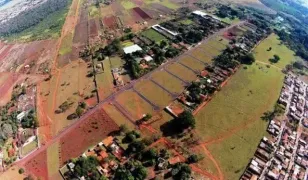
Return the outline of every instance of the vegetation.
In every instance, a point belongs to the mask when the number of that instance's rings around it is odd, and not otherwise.
[[[13,40],[29,41],[46,39],[58,37],[61,31],[61,29],[65,21],[65,18],[68,11],[71,0],[55,0],[51,1],[49,0],[44,3],[40,6],[31,11],[22,13],[10,20],[5,24],[1,25],[0,31],[0,35],[4,38],[12,41]]]
[[[280,59],[280,57],[279,56],[275,54],[272,59],[271,57],[269,60],[271,63],[277,63]]]
[[[79,177],[80,177],[84,176],[85,178],[90,180],[99,179],[100,177],[100,175],[96,168],[99,164],[99,163],[96,157],[91,156],[86,158],[82,157],[72,162],[75,164],[74,171],[74,173]]]
[[[173,178],[175,179],[182,180],[186,180],[191,178],[191,169],[187,164],[183,163],[176,163],[172,168],[172,169],[171,173]]]

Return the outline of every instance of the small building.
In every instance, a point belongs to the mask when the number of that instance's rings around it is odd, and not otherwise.
[[[130,54],[138,51],[142,51],[142,48],[139,46],[135,44],[134,45],[123,48],[124,53],[126,54]]]

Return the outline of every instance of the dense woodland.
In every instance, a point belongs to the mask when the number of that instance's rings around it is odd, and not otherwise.
[[[59,11],[63,9],[68,7],[68,4],[70,4],[71,0],[49,0],[45,2],[30,10],[21,12],[20,14],[12,18],[5,22],[3,22],[0,26],[0,36],[8,36],[12,34],[21,32],[37,24],[42,21],[46,17],[54,12]]]

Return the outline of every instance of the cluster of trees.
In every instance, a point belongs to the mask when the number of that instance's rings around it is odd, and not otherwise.
[[[33,110],[30,110],[27,116],[26,116],[22,119],[21,124],[22,128],[37,128],[39,124],[38,125],[38,120],[36,114],[37,113]]]
[[[144,167],[140,161],[129,161],[124,165],[120,165],[117,169],[116,171],[113,179],[116,180],[145,180],[148,174],[147,169]]]
[[[23,11],[16,16],[6,21],[3,21],[0,25],[0,35],[3,36],[8,36],[15,33],[18,33],[27,29],[28,28],[37,24],[40,22],[50,14],[68,7],[69,3],[70,4],[71,0],[48,0],[46,1],[41,3],[36,6],[32,7],[28,10]]]
[[[216,15],[221,18],[225,18],[230,17],[228,18],[233,19],[237,18],[242,19],[246,17],[244,13],[245,11],[245,9],[243,8],[236,9],[226,5],[221,4],[223,5],[218,6],[216,11],[215,14]]]
[[[274,55],[273,58],[271,58],[268,60],[272,63],[277,63],[280,59],[281,58],[277,55]]]
[[[177,163],[175,164],[174,164],[171,171],[171,176],[172,174],[173,179],[182,180],[187,180],[191,178],[191,171],[192,173],[190,166],[186,165],[188,164],[182,163]]]
[[[90,157],[81,157],[77,159],[73,159],[72,161],[75,165],[74,170],[74,174],[71,175],[76,176],[78,177],[70,177],[73,178],[83,177],[87,180],[103,180],[108,179],[105,177],[100,175],[97,169],[96,168],[99,164],[99,162],[97,158],[93,156],[88,156]]]
[[[178,115],[178,117],[172,120],[167,122],[166,124],[162,125],[161,129],[165,135],[172,135],[184,132],[185,129],[190,128],[195,128],[195,123],[196,125],[195,119],[191,112],[187,110],[185,110],[185,111]]]

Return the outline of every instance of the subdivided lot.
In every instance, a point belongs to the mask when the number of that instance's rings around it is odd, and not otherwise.
[[[144,80],[137,83],[134,88],[147,99],[153,103],[161,108],[163,108],[169,104],[172,100],[173,99],[171,95],[163,89],[158,86],[149,80]]]
[[[205,52],[202,50],[198,48],[197,48],[193,50],[188,53],[195,58],[196,58],[203,62],[207,63],[211,63],[213,58],[213,55],[210,54]]]
[[[167,65],[169,66],[165,69],[173,74],[177,76],[181,79],[185,81],[191,82],[192,81],[196,80],[197,76],[194,72],[182,65],[178,63],[174,63],[170,65]]]
[[[221,51],[215,48],[214,48],[208,44],[203,44],[198,47],[207,54],[212,56],[213,57],[218,56],[221,52]]]
[[[164,40],[165,41],[167,41],[166,37],[159,33],[153,29],[151,29],[153,28],[149,29],[145,31],[144,30],[141,34],[153,41],[156,41],[154,42],[159,43]]]
[[[35,150],[38,146],[37,140],[35,140],[26,145],[22,147],[22,152],[23,156],[24,156],[31,152]]]
[[[60,158],[59,150],[60,147],[59,142],[56,142],[54,143],[48,147],[47,152],[47,165],[49,178],[53,177],[53,176],[59,172],[60,164],[59,158]]]
[[[207,45],[208,45],[213,48],[217,49],[217,50],[221,51],[225,49],[226,49],[227,46],[219,41],[218,41],[214,39],[213,39],[209,41],[208,40]]]
[[[20,168],[17,166],[13,166],[7,169],[3,172],[0,175],[0,179],[3,180],[17,180],[26,178],[25,172],[24,174],[21,174],[18,172]]]
[[[113,119],[118,126],[120,126],[124,124],[131,129],[134,129],[135,127],[136,126],[124,116],[113,104],[111,104],[107,103],[103,105],[103,108],[106,113]]]
[[[166,72],[167,71],[157,71],[151,75],[152,79],[153,80],[157,83],[166,88],[169,92],[176,93],[180,93],[184,90],[185,86],[180,80]]]
[[[38,178],[42,179],[43,180],[48,180],[48,176],[47,161],[47,151],[45,150],[35,155],[35,156],[25,163],[25,169]]]
[[[279,39],[279,37],[275,34],[271,34],[268,38],[262,41],[259,45],[254,51],[256,59],[265,63],[272,63],[268,60],[272,58],[273,58],[274,55],[276,55],[280,56],[280,60],[276,63],[272,64],[280,68],[285,68],[286,65],[292,63],[290,62],[295,61],[294,52],[286,47]],[[271,47],[271,51],[270,49]]]
[[[139,7],[136,7],[132,9],[135,14],[139,16],[143,19],[146,20],[150,20],[151,18],[148,14]]]
[[[63,39],[60,47],[59,54],[60,55],[64,55],[71,52],[72,50],[73,33],[71,32],[72,33],[68,33]]]
[[[78,24],[77,24],[75,29],[73,41],[74,46],[85,46],[87,44],[88,40],[88,22],[82,22]]]
[[[182,64],[183,65],[184,65],[197,72],[203,70],[205,68],[205,64],[201,62],[190,56],[184,55],[186,56],[182,56],[180,60],[178,62]]]
[[[215,40],[216,40],[216,41],[221,43],[225,45],[229,45],[230,40],[227,39],[222,36],[216,36],[212,39]]]
[[[136,93],[134,91],[128,90],[130,91],[126,91],[120,94],[116,97],[116,101],[123,107],[132,115],[135,120],[138,120],[142,118],[144,114],[151,113],[149,114],[153,114],[154,110],[152,106],[143,99]]]
[[[111,94],[113,93],[114,83],[113,85],[114,78],[113,78],[111,70],[111,66],[110,62],[113,62],[110,60],[104,60],[103,62],[102,60],[104,70],[102,72],[98,72],[96,76],[96,80],[98,88],[98,93],[101,100],[107,97]]]
[[[110,29],[114,30],[114,29],[118,28],[117,19],[117,17],[113,15],[108,17],[103,18],[103,22],[104,26],[105,26]]]
[[[168,122],[169,121],[174,119],[174,117],[170,115],[170,114],[163,110],[164,111],[162,111],[158,113],[161,117],[161,118],[151,123],[151,126],[157,130],[158,132],[162,132],[160,131],[159,131],[162,125]]]
[[[60,165],[62,165],[70,159],[80,156],[87,148],[94,145],[112,133],[118,130],[118,125],[108,116],[104,110],[100,106],[100,109],[98,109],[89,116],[77,127],[68,132],[65,136],[60,139],[61,159]],[[77,138],[71,138],[75,136]]]

